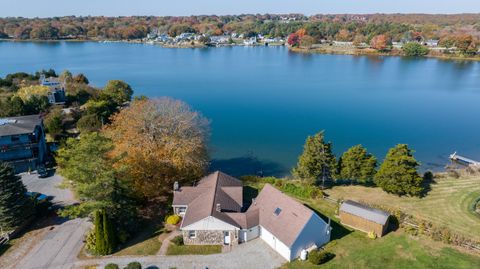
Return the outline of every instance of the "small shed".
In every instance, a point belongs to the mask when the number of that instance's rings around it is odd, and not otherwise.
[[[388,222],[390,215],[389,213],[375,208],[373,208],[357,202],[349,200],[342,202],[340,207],[339,214],[342,224],[367,233],[373,231],[379,237],[383,236],[387,232],[388,226]]]

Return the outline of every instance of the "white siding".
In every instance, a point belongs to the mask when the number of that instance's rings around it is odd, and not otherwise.
[[[316,214],[312,214],[311,218],[309,220],[302,230],[297,238],[293,244],[291,248],[291,260],[292,260],[300,256],[302,249],[306,249],[310,247],[315,244],[318,248],[323,245],[330,241],[330,234],[331,236],[330,226],[322,219]]]
[[[182,228],[182,230],[218,230],[222,231],[235,230],[239,230],[239,228],[220,220],[214,217],[210,216],[206,218],[194,223]]]
[[[271,247],[283,257],[289,261],[291,261],[291,252],[289,247],[287,246],[276,237],[267,230],[261,226],[260,227],[260,237]]]
[[[260,230],[259,226],[256,226],[249,229],[244,229],[239,232],[240,234],[240,242],[246,242],[258,237],[259,237]]]

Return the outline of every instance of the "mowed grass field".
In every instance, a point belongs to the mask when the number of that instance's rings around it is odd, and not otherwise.
[[[281,269],[306,269],[321,268],[344,269],[419,269],[425,268],[434,269],[480,269],[480,256],[477,256],[464,253],[446,246],[441,243],[430,242],[429,239],[419,238],[415,238],[405,234],[400,231],[390,233],[384,237],[373,240],[366,237],[364,233],[355,231],[337,240],[335,240],[326,245],[325,250],[335,254],[334,258],[328,262],[319,266],[311,264],[308,260],[304,261],[296,260],[290,263],[285,264]]]
[[[368,238],[366,234],[340,225],[336,216],[337,204],[320,198],[314,199],[302,199],[296,198],[323,216],[332,218],[332,241],[326,245],[324,249],[336,255],[333,259],[325,264],[316,266],[307,261],[296,261],[284,264],[283,269],[290,268],[346,268],[350,269],[389,268],[396,269],[451,268],[480,269],[480,255],[468,252],[425,237],[415,237],[405,233],[400,229],[385,236],[374,240]],[[465,176],[459,179],[449,178],[437,178],[430,191],[424,198],[402,197],[385,193],[379,188],[373,188],[358,186],[337,186],[325,191],[333,199],[349,199],[387,206],[393,209],[399,209],[407,213],[430,221],[440,225],[446,225],[457,232],[473,238],[480,238],[480,218],[471,209],[472,204],[480,195],[480,176]],[[252,189],[260,190],[264,184],[249,184]]]
[[[472,211],[472,206],[476,199],[480,197],[480,176],[463,176],[460,178],[436,178],[435,183],[431,185],[431,190],[424,198],[405,197],[401,197],[383,192],[380,188],[371,188],[359,186],[339,186],[325,191],[331,198],[338,199],[349,199],[374,204],[386,206],[393,209],[398,209],[404,212],[429,221],[438,225],[446,226],[459,233],[480,241],[480,216]]]

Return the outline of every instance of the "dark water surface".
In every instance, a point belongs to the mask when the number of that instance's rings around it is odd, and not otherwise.
[[[480,63],[426,59],[332,55],[306,55],[291,53],[284,47],[246,47],[195,49],[167,49],[150,45],[115,43],[72,42],[38,43],[0,42],[0,76],[19,71],[33,72],[42,69],[69,70],[75,73],[84,73],[95,86],[102,86],[110,79],[121,79],[131,84],[137,95],[158,96],[170,96],[184,100],[212,120],[212,154],[215,166],[236,174],[257,172],[262,170],[267,174],[281,174],[289,171],[296,161],[306,137],[320,130],[325,130],[327,139],[332,141],[337,155],[356,144],[363,144],[381,160],[389,148],[398,143],[406,143],[416,150],[415,156],[421,161],[424,169],[441,169],[448,161],[448,155],[454,151],[480,160]]]

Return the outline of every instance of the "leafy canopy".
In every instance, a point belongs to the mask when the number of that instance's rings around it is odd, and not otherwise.
[[[410,43],[406,43],[402,48],[406,56],[422,56],[427,55],[429,51],[427,47],[424,46],[419,43],[415,42],[408,42]]]
[[[112,156],[120,158],[116,166],[125,166],[124,176],[130,180],[136,193],[142,198],[151,199],[165,197],[171,191],[174,181],[186,182],[194,180],[203,174],[208,164],[207,141],[209,134],[209,122],[199,113],[193,110],[184,102],[167,98],[153,100],[145,99],[134,101],[129,107],[122,110],[112,117],[112,122],[104,131],[106,136],[112,140],[115,146],[112,152]]]

